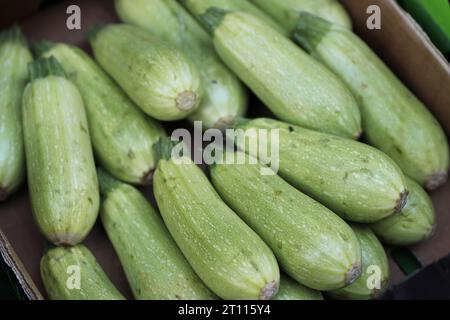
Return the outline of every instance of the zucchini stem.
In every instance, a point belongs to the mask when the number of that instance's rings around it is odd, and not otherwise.
[[[328,21],[312,14],[307,12],[301,12],[297,24],[294,29],[292,36],[293,40],[303,47],[306,51],[310,52],[314,50],[317,45],[321,42],[323,37],[329,32],[333,25]]]
[[[168,160],[171,158],[171,155],[173,147],[179,143],[179,142],[172,141],[169,137],[161,137],[158,141],[154,146],[155,152],[158,159],[161,160],[161,159]]]
[[[102,196],[107,196],[110,192],[114,191],[117,187],[121,185],[122,183],[113,177],[103,169],[98,167],[97,171],[97,175],[99,184],[100,192]]]
[[[227,13],[231,12],[229,11],[215,7],[210,7],[202,14],[199,17],[200,20],[206,28],[210,33],[214,33],[215,30],[222,22]]]
[[[31,50],[32,48],[32,51],[36,57],[41,57],[47,52],[57,45],[57,43],[56,42],[46,41],[42,41],[32,45]]]
[[[28,70],[30,81],[31,82],[39,78],[45,78],[49,76],[56,76],[66,78],[65,74],[63,69],[55,57],[51,56],[50,58],[40,58],[28,64]]]

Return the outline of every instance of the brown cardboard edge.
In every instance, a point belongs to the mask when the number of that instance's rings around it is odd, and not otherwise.
[[[29,300],[43,300],[43,296],[39,291],[19,258],[10,244],[5,235],[0,228],[0,254],[3,259],[8,267],[11,268],[23,291]]]
[[[402,17],[405,23],[415,31],[420,39],[424,45],[436,59],[445,71],[450,75],[450,65],[440,50],[436,47],[427,34],[422,28],[414,19],[410,14],[401,8],[399,4],[395,1],[391,1],[392,7],[398,14],[398,15]]]

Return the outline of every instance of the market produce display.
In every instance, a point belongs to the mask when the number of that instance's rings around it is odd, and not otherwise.
[[[437,221],[431,199],[425,190],[435,189],[446,182],[449,168],[449,147],[444,131],[425,106],[351,30],[352,22],[342,6],[335,0],[115,0],[115,8],[122,22],[96,27],[86,35],[93,55],[67,43],[43,41],[31,44],[34,59],[18,25],[0,32],[0,201],[7,201],[26,178],[35,223],[47,242],[39,268],[48,299],[60,300],[125,300],[84,242],[96,222],[103,226],[104,234],[112,245],[135,299],[146,300],[270,300],[377,299],[389,286],[390,271],[385,246],[411,246],[432,237]],[[230,149],[212,149],[210,145],[196,146],[176,138],[196,121],[201,121],[205,142],[226,143],[236,133]],[[252,111],[263,103],[273,114],[257,119]],[[157,203],[153,206],[147,197],[151,189]],[[182,127],[169,138],[174,126]],[[249,91],[257,97],[249,101]],[[142,193],[141,186],[152,186]]]

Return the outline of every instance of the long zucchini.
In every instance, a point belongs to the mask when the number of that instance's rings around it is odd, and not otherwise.
[[[279,119],[308,128],[350,138],[358,138],[361,132],[360,113],[355,100],[349,91],[337,77],[286,38],[255,17],[243,12],[231,12],[216,8],[210,8],[199,17],[212,33],[214,46],[222,60],[242,79]]]
[[[40,266],[41,277],[48,296],[52,300],[124,300],[122,294],[117,290],[89,250],[84,245],[78,245],[73,247],[56,247],[48,250],[41,259]]]
[[[300,284],[288,276],[281,274],[280,277],[280,287],[278,292],[276,296],[271,300],[323,300],[323,297],[320,291],[315,290],[304,286]]]
[[[367,227],[352,224],[351,226],[361,246],[362,258],[362,272],[361,277],[352,284],[344,288],[329,292],[327,293],[334,298],[339,299],[362,300],[374,299],[381,295],[385,290],[389,283],[389,269],[387,257],[383,247],[373,232]]]
[[[267,14],[256,6],[246,0],[177,0],[180,2],[196,17],[198,17],[206,11],[209,7],[214,7],[229,11],[240,11],[245,12],[252,15],[256,17],[272,28],[280,33],[280,34],[287,35],[284,29]]]
[[[23,97],[23,121],[25,148],[29,189],[34,217],[37,224],[42,233],[52,242],[57,245],[75,245],[84,239],[92,227],[97,217],[99,205],[99,195],[97,178],[92,149],[89,136],[89,131],[82,98],[75,85],[66,79],[63,70],[54,57],[47,59],[39,59],[29,65],[30,82],[25,89]]]
[[[428,110],[392,72],[363,41],[350,31],[339,26],[333,25],[327,21],[303,12],[293,37],[316,58],[327,66],[340,77],[346,83],[360,103],[363,120],[363,128],[369,143],[383,151],[399,164],[404,173],[429,189],[435,189],[446,181],[449,168],[449,149],[446,137],[439,124]]]
[[[170,235],[161,218],[140,192],[131,186],[117,181],[100,169],[98,173],[101,192],[104,197],[101,207],[101,220],[120,260],[134,295],[136,299],[167,300],[202,300],[214,298],[214,296],[205,286],[194,272]]]
[[[32,59],[31,53],[29,52],[25,38],[21,32],[20,28],[16,25],[0,33],[0,63],[1,67],[0,78],[0,201],[4,200],[20,186],[25,176],[25,160],[23,142],[21,103],[23,90],[26,84],[28,76],[27,71],[27,65]]]
[[[102,165],[117,178],[130,183],[141,185],[149,185],[156,163],[153,146],[165,132],[156,121],[146,117],[142,111],[135,106],[123,92],[89,56],[79,48],[63,43],[54,43],[44,42],[36,44],[35,49],[43,56],[48,57],[53,56],[57,59],[72,82],[76,84],[83,98],[88,120],[90,134],[95,154]]]
[[[248,0],[267,13],[281,25],[285,28],[287,33],[290,34],[294,31],[295,27],[299,20],[301,11],[303,11],[311,13],[331,22],[350,29],[352,28],[352,23],[348,14],[340,3],[335,0],[281,0]]]
[[[217,56],[212,45],[209,35],[198,23],[176,0],[137,0],[133,1],[123,0],[115,0],[116,10],[120,18],[125,22],[134,24],[147,30],[159,38],[164,40],[185,53],[196,66],[201,75],[205,93],[198,110],[188,117],[191,122],[202,121],[204,127],[209,128],[213,127],[222,129],[232,124],[235,118],[243,115],[247,107],[247,99],[245,90],[240,82],[223,64]]]
[[[279,269],[274,255],[264,242],[222,201],[202,171],[187,156],[172,160],[167,154],[159,161],[154,177],[154,191],[156,200],[162,216],[170,232],[183,253],[195,271],[208,287],[223,299],[269,299],[277,293],[279,282]]]
[[[407,187],[410,192],[408,202],[401,212],[371,225],[372,229],[382,242],[388,244],[398,246],[410,246],[427,239],[432,236],[436,226],[435,213],[432,202],[430,198],[422,187],[412,180],[406,177]]]
[[[244,155],[245,163],[218,163],[210,167],[211,179],[216,189],[224,200],[251,228],[257,232],[273,251],[284,271],[293,278],[304,285],[317,290],[331,290],[343,287],[353,282],[360,275],[361,269],[360,247],[356,238],[350,227],[338,216],[319,203],[298,191],[277,175],[261,175],[262,163],[252,164],[248,155]],[[233,153],[234,159],[240,159],[243,154]]]
[[[137,105],[146,113],[156,119],[166,121],[171,121],[183,119],[194,112],[199,106],[203,93],[200,75],[193,63],[182,53],[167,45],[156,37],[137,27],[125,24],[111,24],[92,31],[88,36],[96,59],[106,72],[111,75]]]
[[[269,163],[271,155],[250,147],[249,142],[254,143],[259,146],[267,146],[268,150],[272,149],[269,135],[257,134],[261,130],[278,130],[279,136],[277,143],[279,154],[279,174],[294,186],[325,205],[346,220],[368,223],[380,220],[402,209],[406,202],[408,193],[402,172],[393,160],[374,148],[355,141],[313,131],[305,129],[275,120],[262,118],[251,120],[241,120],[236,127],[245,130],[245,135],[239,136],[237,143],[239,147],[265,163]],[[251,141],[244,137],[256,137]]]

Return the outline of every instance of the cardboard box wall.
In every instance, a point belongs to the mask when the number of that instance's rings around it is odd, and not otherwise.
[[[367,42],[405,83],[430,109],[450,135],[450,65],[432,44],[416,23],[396,5],[394,0],[342,0],[353,19],[355,31]],[[19,192],[6,202],[0,204],[0,251],[3,258],[15,273],[26,295],[31,299],[40,299],[46,296],[39,273],[39,263],[44,247],[44,241],[33,221],[26,186]],[[117,18],[114,12],[112,0],[80,0],[78,1],[66,1],[46,9],[19,22],[31,43],[40,40],[65,41],[89,50],[84,35],[91,27],[100,23],[115,22]],[[437,213],[438,227],[434,238],[411,249],[423,264],[427,265],[450,253],[450,182],[431,194]],[[97,224],[85,242],[92,251],[112,281],[126,297],[131,298],[131,292],[117,257],[101,226]],[[69,31],[66,27],[66,6],[76,3],[82,8],[82,30]],[[368,5],[377,5],[381,8],[382,30],[368,30],[366,26]],[[395,285],[404,280],[404,274],[391,259],[391,283]],[[145,189],[145,193],[152,202],[151,189]],[[257,115],[258,111],[252,110],[251,115]]]

